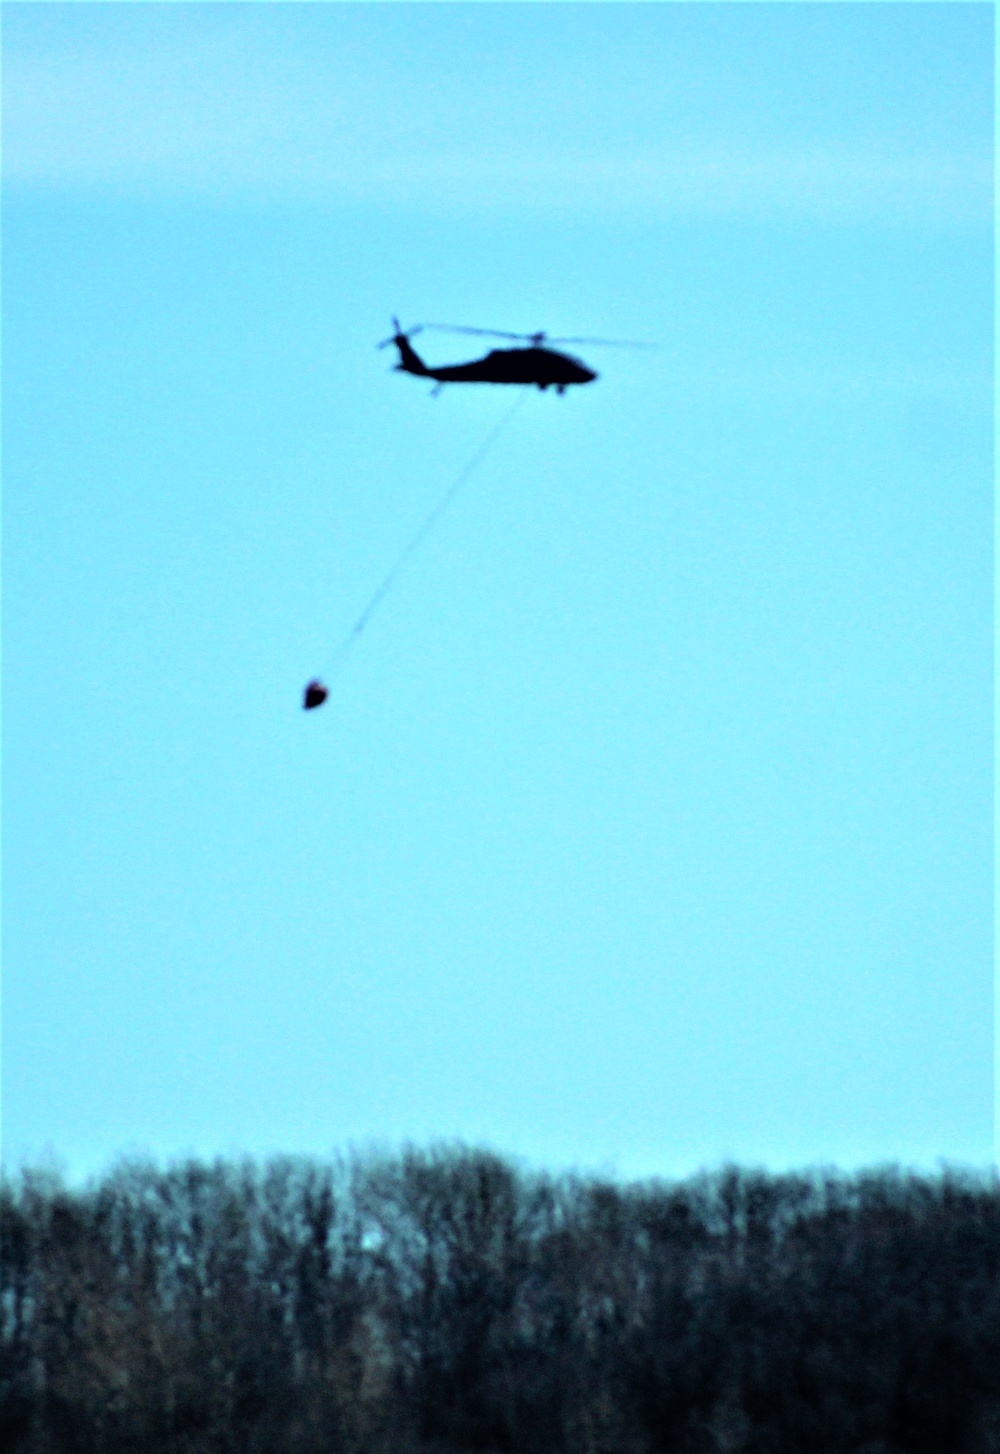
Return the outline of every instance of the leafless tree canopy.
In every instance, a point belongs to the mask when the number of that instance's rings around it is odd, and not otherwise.
[[[31,1172],[0,1185],[0,1447],[7,1454],[507,1454],[997,1454],[1000,1449],[1000,1194],[996,1181],[969,1175],[768,1176],[731,1169],[683,1183],[625,1186],[587,1179],[529,1174],[487,1152],[449,1148],[327,1165],[301,1161],[158,1167],[129,1163],[84,1191],[70,1191],[55,1177]]]

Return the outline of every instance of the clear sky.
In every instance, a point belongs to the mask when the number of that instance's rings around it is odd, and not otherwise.
[[[986,5],[464,4],[4,5],[5,948],[4,1133],[8,1161],[53,1154],[79,1174],[124,1153],[308,1152],[445,1137],[482,1143],[552,1167],[673,1175],[729,1157],[765,1165],[990,1159],[992,1144],[992,8]],[[560,398],[533,393],[360,638],[322,711],[304,715],[299,700],[408,538],[510,402],[499,388],[429,390],[376,349],[393,315],[507,329],[657,340],[656,353],[579,349],[601,378]],[[423,335],[431,361],[474,356],[477,340]]]

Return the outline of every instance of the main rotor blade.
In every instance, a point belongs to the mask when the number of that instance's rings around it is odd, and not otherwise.
[[[464,326],[448,325],[437,323],[423,323],[420,327],[433,330],[461,334],[506,338],[518,340],[530,340],[545,335],[512,332]]]
[[[428,329],[462,334],[503,338],[527,341],[539,346],[546,346],[550,344],[573,344],[638,348],[643,349],[654,349],[659,346],[655,343],[627,340],[615,340],[592,337],[551,337],[541,330],[531,333],[521,333],[436,323],[426,323],[420,326]]]
[[[654,342],[624,340],[615,340],[592,337],[562,337],[550,338],[546,337],[546,342],[560,344],[579,344],[593,346],[608,346],[647,349],[655,349],[659,346]]]

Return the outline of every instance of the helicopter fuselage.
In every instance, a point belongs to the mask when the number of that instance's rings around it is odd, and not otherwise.
[[[400,354],[397,370],[432,379],[439,383],[478,383],[532,385],[544,390],[551,386],[561,393],[568,385],[585,384],[595,379],[598,375],[580,361],[555,350],[536,346],[521,348],[492,350],[482,358],[466,363],[440,367],[428,367],[419,357],[406,338],[401,335],[394,339]]]

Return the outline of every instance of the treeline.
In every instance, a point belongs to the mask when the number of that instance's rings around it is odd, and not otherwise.
[[[995,1454],[1000,1450],[1000,1193],[996,1180],[959,1175],[770,1176],[731,1169],[682,1183],[630,1185],[527,1173],[491,1154],[457,1148],[338,1163],[124,1165],[83,1192],[48,1175],[29,1172],[0,1185],[0,1449],[12,1454],[564,1454]]]

